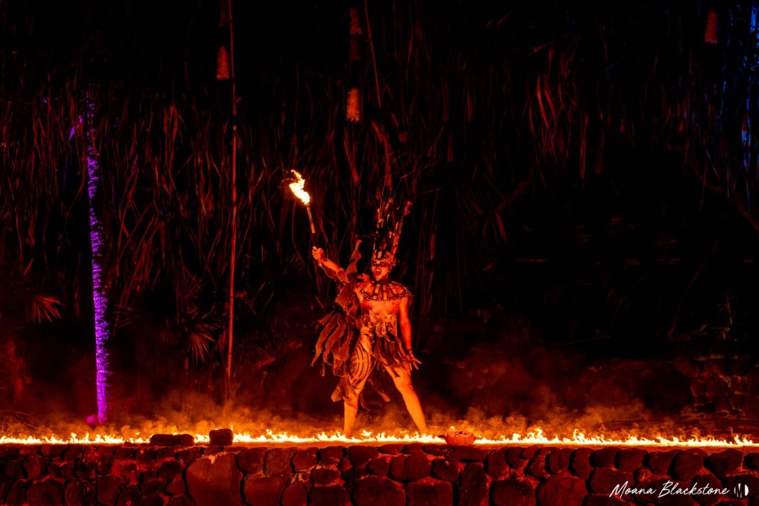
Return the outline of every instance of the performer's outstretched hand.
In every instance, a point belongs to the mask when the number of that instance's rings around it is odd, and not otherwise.
[[[420,360],[416,358],[412,351],[408,350],[410,351],[406,351],[406,357],[411,364],[412,369],[418,369],[419,365],[422,364]]]
[[[312,249],[312,254],[316,261],[318,262],[322,262],[324,257],[324,250],[315,246]]]

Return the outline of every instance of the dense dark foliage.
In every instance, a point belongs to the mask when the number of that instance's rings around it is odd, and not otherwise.
[[[237,173],[239,204],[237,294],[239,333],[238,356],[263,364],[287,345],[287,337],[271,331],[274,304],[295,300],[304,322],[316,318],[330,298],[330,287],[315,271],[308,255],[312,239],[345,262],[356,239],[370,235],[378,196],[390,173],[397,194],[415,203],[404,232],[398,277],[415,291],[417,316],[473,316],[497,322],[532,321],[532,341],[608,343],[613,354],[635,342],[693,340],[739,343],[756,332],[755,256],[759,228],[753,195],[759,175],[752,125],[757,122],[757,33],[751,5],[717,5],[719,43],[704,44],[708,5],[676,1],[618,5],[599,2],[530,2],[525,5],[419,0],[357,3],[362,30],[360,64],[348,65],[348,3],[235,2],[239,151]],[[0,1],[0,135],[0,260],[3,274],[0,326],[21,333],[18,322],[9,325],[20,303],[32,323],[61,316],[66,328],[91,322],[82,99],[88,90],[97,98],[96,141],[103,170],[103,198],[99,203],[109,243],[106,265],[119,347],[146,367],[162,370],[169,359],[179,371],[220,356],[226,324],[231,191],[229,82],[215,80],[219,36],[217,2],[60,2],[47,11],[20,0]],[[303,173],[314,198],[317,238],[309,238],[305,213],[281,184],[291,168]],[[346,96],[351,85],[361,89],[362,121],[345,121]],[[73,346],[87,348],[88,334],[66,336]]]

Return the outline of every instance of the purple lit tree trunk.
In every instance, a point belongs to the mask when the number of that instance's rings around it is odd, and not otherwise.
[[[86,97],[86,121],[84,127],[86,149],[91,247],[93,300],[94,308],[96,375],[97,401],[97,424],[103,424],[107,420],[109,403],[108,388],[109,365],[107,345],[110,337],[110,332],[106,314],[108,302],[102,267],[104,241],[102,224],[96,208],[96,198],[100,181],[100,172],[98,160],[98,155],[95,145],[95,133],[94,120],[95,102],[90,92]]]

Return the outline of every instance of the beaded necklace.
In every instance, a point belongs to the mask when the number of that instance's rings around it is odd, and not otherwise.
[[[378,283],[374,281],[370,281],[367,285],[359,290],[364,299],[371,301],[383,301],[398,300],[410,296],[409,290],[404,286],[394,282],[384,283]],[[371,288],[371,293],[366,290]]]

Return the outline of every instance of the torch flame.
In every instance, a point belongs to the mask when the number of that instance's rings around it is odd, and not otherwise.
[[[295,176],[297,180],[289,184],[290,189],[296,197],[302,201],[304,205],[308,206],[310,203],[310,197],[309,193],[304,190],[305,180],[301,175],[301,174],[294,170],[292,170],[293,175]]]
[[[473,444],[487,446],[529,445],[603,446],[670,447],[709,447],[713,448],[728,447],[741,447],[758,448],[759,444],[744,436],[735,435],[731,438],[720,439],[710,436],[685,438],[657,436],[650,438],[629,435],[625,438],[609,438],[603,435],[586,436],[581,430],[575,430],[572,437],[546,437],[540,428],[525,433],[491,438],[478,438]],[[427,434],[416,434],[393,435],[363,431],[359,437],[347,437],[339,432],[329,434],[324,432],[309,436],[303,436],[270,430],[266,430],[264,434],[255,435],[248,432],[236,433],[234,439],[235,444],[256,443],[280,444],[317,443],[346,443],[350,444],[373,443],[411,443],[444,444],[443,440],[439,437]],[[88,433],[82,436],[72,433],[69,438],[61,438],[55,435],[39,436],[22,436],[16,437],[0,436],[0,445],[11,444],[29,444],[33,445],[46,444],[149,444],[150,438],[146,438],[138,432],[129,437]],[[210,442],[208,434],[194,434],[196,444],[206,444]]]

